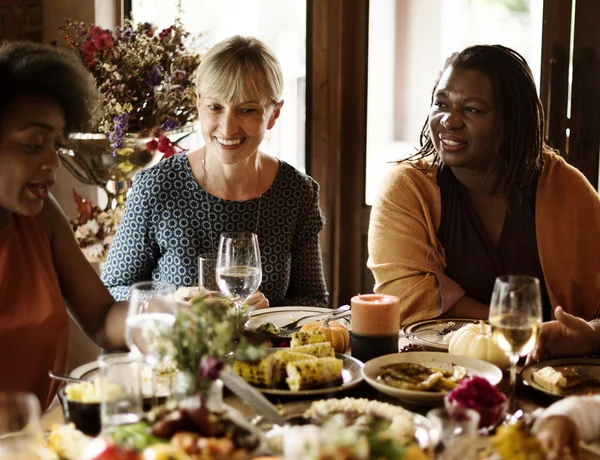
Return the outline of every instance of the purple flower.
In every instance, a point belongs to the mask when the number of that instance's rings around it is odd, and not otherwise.
[[[163,123],[162,128],[163,131],[169,131],[180,127],[181,125],[180,121],[175,118],[171,117],[168,117],[166,121]]]
[[[116,115],[113,119],[113,128],[109,134],[109,139],[111,142],[111,146],[113,149],[113,156],[116,156],[117,151],[121,149],[123,144],[123,140],[127,126],[127,122],[130,114],[124,113]]]
[[[217,380],[223,367],[223,362],[219,359],[213,356],[206,356],[202,358],[198,372],[198,379],[207,378],[213,381]]]
[[[130,39],[134,38],[135,34],[134,30],[131,28],[127,28],[122,31],[122,37],[126,40],[130,40]]]
[[[146,76],[146,80],[150,86],[155,86],[159,85],[162,79],[161,74],[164,70],[164,69],[161,65],[157,65],[149,72],[148,72]]]

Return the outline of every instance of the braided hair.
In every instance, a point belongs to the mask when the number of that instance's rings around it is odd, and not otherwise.
[[[543,165],[543,153],[546,148],[543,141],[544,121],[543,110],[531,71],[526,61],[518,52],[500,45],[477,45],[466,48],[459,53],[455,53],[447,59],[443,69],[435,84],[431,99],[432,104],[437,85],[442,74],[449,66],[456,68],[480,71],[490,79],[493,90],[493,98],[496,111],[496,130],[499,140],[497,154],[502,156],[498,163],[500,168],[499,175],[500,179],[497,189],[498,195],[504,197],[513,196],[520,202],[531,186],[532,181],[540,176]],[[407,160],[417,160],[433,155],[435,165],[440,159],[431,139],[428,120],[426,120],[420,135],[420,149]]]

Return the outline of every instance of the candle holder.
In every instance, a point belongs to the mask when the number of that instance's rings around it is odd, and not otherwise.
[[[399,299],[394,296],[375,294],[363,294],[355,296],[351,299],[351,310],[352,330],[350,335],[352,356],[364,362],[383,355],[399,352],[398,344],[400,325],[400,312]]]

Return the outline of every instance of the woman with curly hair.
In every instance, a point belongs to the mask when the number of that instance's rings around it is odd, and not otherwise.
[[[495,278],[508,273],[536,276],[541,281],[544,319],[549,320],[555,307],[559,305],[567,312],[590,320],[598,308],[600,293],[594,278],[600,271],[600,198],[585,177],[543,143],[543,111],[529,67],[523,57],[513,50],[499,45],[471,46],[449,58],[432,94],[430,113],[422,131],[420,150],[412,157],[394,166],[384,181],[371,215],[369,233],[369,266],[375,276],[377,292],[397,295],[401,298],[403,323],[442,316],[486,318]]]
[[[43,408],[49,406],[59,387],[48,376],[48,370],[66,371],[69,335],[68,313],[100,347],[115,348],[124,346],[124,320],[127,305],[117,304],[79,249],[67,219],[48,190],[56,182],[56,171],[60,164],[58,152],[70,132],[86,130],[98,99],[97,91],[92,77],[75,56],[50,46],[26,42],[4,43],[0,48],[0,391],[31,391],[37,395]]]

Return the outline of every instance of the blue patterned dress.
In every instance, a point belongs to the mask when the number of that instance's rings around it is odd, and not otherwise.
[[[152,167],[141,171],[135,176],[132,188],[127,198],[126,209],[102,271],[102,280],[117,300],[127,300],[132,283],[151,279],[169,282],[179,287],[197,285],[198,273],[197,258],[199,254],[217,252],[220,233],[236,231],[249,231],[258,233],[263,273],[260,290],[269,300],[271,306],[300,305],[327,306],[327,294],[323,271],[318,235],[324,224],[324,219],[319,206],[319,185],[312,179],[281,160],[274,184],[260,197],[260,212],[257,229],[259,198],[243,201],[228,201],[209,195],[195,180],[186,155],[180,154],[163,161]]]

